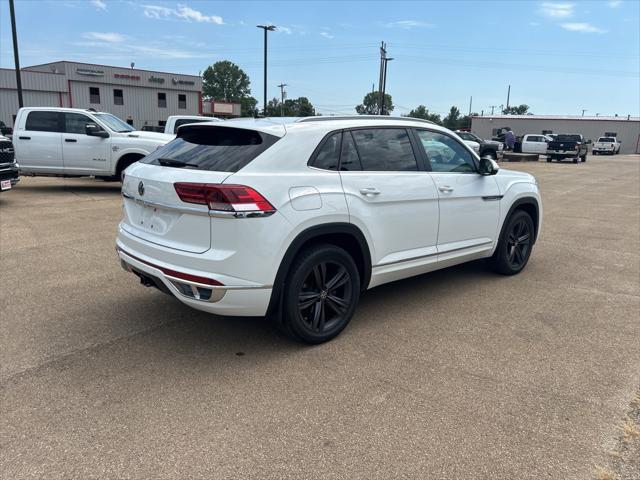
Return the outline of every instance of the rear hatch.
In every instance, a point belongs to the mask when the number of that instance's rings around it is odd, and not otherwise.
[[[260,155],[284,135],[284,127],[272,128],[251,128],[242,126],[238,121],[232,126],[201,124],[184,126],[179,129],[178,137],[130,167],[126,170],[122,188],[124,200],[124,217],[121,224],[123,229],[132,235],[157,245],[193,253],[202,253],[212,248],[212,219],[209,214],[209,205],[181,199],[175,187],[176,183],[219,185]]]

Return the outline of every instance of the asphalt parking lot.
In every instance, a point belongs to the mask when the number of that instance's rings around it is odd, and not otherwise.
[[[195,311],[164,294],[138,285],[135,278],[121,269],[114,251],[115,229],[121,213],[119,184],[86,179],[24,178],[15,191],[0,194],[1,289],[0,386],[2,394],[0,477],[10,479],[35,478],[286,478],[591,479],[596,465],[608,465],[619,438],[621,425],[640,382],[640,154],[589,158],[585,164],[512,163],[501,166],[532,172],[541,184],[545,211],[543,233],[523,274],[510,278],[493,275],[479,262],[375,288],[365,295],[351,325],[335,341],[313,348],[284,339],[263,319],[219,318]]]

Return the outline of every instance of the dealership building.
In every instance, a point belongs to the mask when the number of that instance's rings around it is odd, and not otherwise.
[[[240,115],[240,104],[202,100],[202,78],[197,76],[65,61],[44,64],[26,67],[21,70],[24,106],[90,108],[111,113],[121,118],[138,129],[145,127],[162,127],[170,115],[203,115],[221,117],[234,117]],[[12,127],[18,108],[18,100],[15,71],[11,69],[0,69],[0,120]]]
[[[533,115],[494,115],[490,116],[478,116],[472,117],[471,131],[480,137],[488,139],[493,137],[500,128],[511,127],[517,137],[527,134],[544,134],[555,133],[582,134],[585,139],[595,141],[602,136],[615,136],[621,143],[621,153],[640,153],[640,117],[626,116],[622,117],[588,116],[555,116]]]

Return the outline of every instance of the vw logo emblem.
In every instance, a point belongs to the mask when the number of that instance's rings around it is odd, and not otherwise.
[[[138,192],[140,196],[143,196],[144,194],[145,189],[144,184],[141,180],[138,185]]]

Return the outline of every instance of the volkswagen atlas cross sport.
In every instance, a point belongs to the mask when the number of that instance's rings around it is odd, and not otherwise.
[[[501,170],[491,158],[479,158],[455,133],[431,123],[410,118],[372,117],[330,117],[280,120],[256,119],[187,125],[179,128],[177,138],[126,169],[123,184],[124,217],[119,226],[116,248],[124,269],[135,274],[144,286],[154,286],[196,309],[220,315],[267,316],[274,318],[282,330],[303,342],[318,343],[333,339],[351,320],[362,292],[378,285],[485,257],[497,272],[508,275],[519,273],[526,265],[541,227],[542,207],[537,183],[530,174]]]

